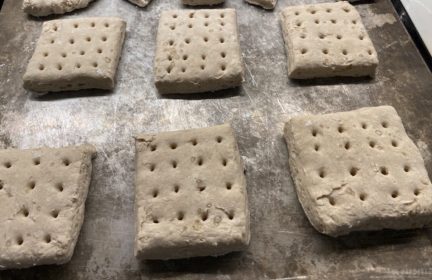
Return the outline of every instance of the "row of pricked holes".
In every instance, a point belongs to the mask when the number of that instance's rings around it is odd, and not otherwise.
[[[329,37],[324,34],[321,33],[317,36],[321,39],[326,39],[324,38]],[[337,36],[336,34],[336,39],[340,40],[344,37],[342,35],[338,34]],[[364,40],[365,36],[362,34],[360,35],[359,35],[358,39],[360,40]],[[301,39],[305,39],[307,37],[306,34],[301,34],[300,37]]]
[[[95,22],[91,22],[90,25],[90,27],[96,27],[96,23]],[[78,23],[74,23],[73,26],[75,28],[79,28],[79,24]],[[109,26],[109,23],[104,23],[104,25],[103,23],[104,27],[109,28],[110,24]],[[58,28],[55,24],[53,27],[54,32],[55,31],[59,30],[58,29]]]
[[[171,65],[167,67],[167,73],[171,73],[173,69],[173,68]],[[226,70],[226,65],[224,64],[221,65],[221,70],[224,71]],[[221,52],[221,57],[224,58],[226,57],[226,52]],[[185,61],[189,58],[188,57],[187,55],[183,55],[182,59]],[[206,55],[202,54],[204,55],[201,55],[202,60],[205,61],[206,59]],[[174,60],[173,59],[171,55],[168,55],[168,60],[170,61]],[[182,67],[181,70],[184,74],[186,71],[186,67]],[[205,65],[203,64],[200,66],[201,70],[205,70]]]
[[[202,166],[204,163],[204,161],[202,157],[198,157],[197,164],[198,166]],[[156,167],[156,165],[154,164],[150,164],[149,169],[150,173],[151,172],[155,171]],[[173,168],[177,168],[178,166],[178,162],[172,159],[171,164]],[[226,159],[222,159],[222,162],[221,162],[224,167],[228,165],[228,160]]]
[[[171,66],[168,66],[166,70],[168,74],[170,74],[174,68],[170,65]],[[226,69],[226,65],[224,64],[222,64],[220,68],[221,71],[225,71]],[[186,73],[186,67],[182,67],[181,69],[182,73]],[[200,68],[201,70],[205,70],[205,65],[201,65]]]
[[[352,176],[356,176],[359,169],[355,167],[350,168],[350,175]],[[388,168],[386,167],[380,167],[380,171],[382,175],[388,175],[389,173]],[[408,165],[404,165],[403,169],[404,169],[405,172],[409,172],[412,168]],[[324,178],[325,176],[325,172],[322,168],[319,172],[319,177]],[[338,133],[343,133],[345,130],[342,125],[338,127]],[[351,144],[347,141],[344,146],[347,150],[351,148]],[[316,137],[318,133],[317,129],[313,129],[312,134],[312,136]],[[383,128],[388,128],[388,123],[384,121],[381,124]],[[397,147],[398,145],[397,141],[393,140],[392,140],[391,144],[393,145],[391,146]],[[367,129],[367,124],[362,122],[361,126],[363,129]],[[375,147],[376,143],[372,140],[370,143],[371,148]],[[314,148],[316,152],[319,150],[319,147],[316,143]],[[363,194],[359,196],[361,200],[365,200],[365,195]],[[417,189],[413,192],[416,196],[419,194],[419,190]],[[398,196],[397,192],[393,192],[392,195],[394,198]],[[334,205],[334,199],[332,204],[331,200],[330,199],[330,204]]]
[[[393,191],[392,191],[390,195],[392,198],[396,198],[400,195],[399,191],[395,190]],[[367,194],[365,193],[361,193],[359,194],[359,198],[361,201],[365,201],[367,197]],[[330,196],[328,198],[330,205],[335,206],[336,204],[336,202],[334,198]],[[416,196],[420,195],[420,191],[419,189],[415,189],[413,192],[414,195]]]
[[[65,158],[63,159],[62,160],[62,164],[66,166],[69,166],[71,162],[70,161],[69,159]],[[34,165],[40,165],[41,161],[40,158],[35,158],[32,160]],[[7,168],[11,168],[13,166],[11,162],[9,161],[7,161],[2,165]]]
[[[347,13],[351,12],[350,11],[350,8],[346,7],[344,7],[341,9]],[[315,14],[320,10],[315,10],[313,9],[308,12],[311,14]],[[327,8],[326,11],[327,13],[331,13],[332,11],[332,9],[331,8]],[[295,11],[294,13],[296,16],[300,15],[300,12],[299,11]]]
[[[226,52],[221,52],[220,55],[222,58],[226,58],[227,55]],[[190,57],[186,54],[182,56],[182,59],[185,61]],[[202,54],[201,57],[202,60],[206,60],[207,56],[204,54]],[[170,61],[174,60],[172,59],[174,58],[170,55],[168,55],[167,59]]]
[[[30,189],[34,189],[36,186],[36,182],[32,181],[30,182],[29,182],[28,186]],[[59,183],[57,185],[56,183],[56,187],[61,193],[64,189],[63,184]],[[38,165],[40,165],[40,158],[34,158],[33,160],[33,164],[37,166]],[[4,167],[9,169],[10,168],[13,166],[11,162],[5,162],[3,165]],[[62,161],[63,165],[68,166],[70,165],[70,161],[67,159],[63,159]],[[4,186],[2,180],[1,182],[0,180],[0,191]]]
[[[24,217],[28,217],[30,214],[29,209],[24,207],[24,208],[21,209],[20,212]],[[54,210],[50,212],[51,217],[55,219],[58,218],[60,211],[58,210]],[[18,236],[16,241],[18,245],[22,245],[24,242],[24,240],[22,236]],[[47,234],[46,234],[44,238],[44,239],[46,243],[50,243],[51,241],[51,235]],[[61,192],[63,191],[63,185],[60,183],[56,185],[57,189]],[[32,181],[29,185],[30,188],[33,189],[35,188],[35,183],[33,182]],[[34,163],[37,165],[40,163],[38,161]]]
[[[28,208],[25,207],[21,209],[20,212],[24,217],[29,217],[30,213],[28,209]],[[54,210],[50,212],[50,216],[55,219],[58,218],[60,211],[58,210]]]
[[[170,148],[174,150],[177,149],[178,145],[177,143],[173,142],[172,141],[169,145]],[[194,138],[189,141],[193,146],[196,146],[198,143],[197,139]],[[217,136],[215,139],[216,142],[218,143],[222,143],[223,139],[223,137],[221,136]],[[157,145],[152,145],[154,144],[150,145],[150,150],[153,152],[157,150]],[[144,142],[144,140],[140,139],[137,140],[140,142]]]
[[[313,137],[317,137],[319,132],[318,129],[314,128],[313,128],[311,132],[311,133]],[[340,133],[344,133],[345,131],[345,129],[343,125],[339,125],[337,129],[338,132]],[[388,128],[389,126],[388,122],[387,121],[383,121],[382,120],[381,125],[384,128]],[[365,122],[361,123],[361,128],[365,130],[369,127],[368,126]]]
[[[59,63],[58,63],[55,68],[59,71],[62,71],[64,66],[63,64]],[[40,64],[38,68],[41,71],[45,70],[46,68],[44,64]],[[81,63],[76,63],[74,67],[79,69],[83,66],[82,65]],[[96,62],[92,62],[91,65],[92,67],[96,68],[98,67],[98,63]]]
[[[347,150],[351,149],[351,143],[348,141],[346,141],[344,145],[345,149]],[[369,143],[369,145],[371,148],[375,148],[376,144],[377,144],[376,141],[371,140]],[[396,140],[392,140],[391,143],[392,146],[396,148],[397,146],[398,148],[399,144]],[[314,150],[318,152],[320,148],[320,146],[319,144],[315,144],[314,146]]]
[[[354,177],[355,176],[356,176],[359,170],[359,168],[353,167],[349,170],[350,175]],[[382,175],[387,176],[389,173],[388,168],[383,166],[379,168]],[[324,168],[321,168],[318,174],[320,178],[325,179],[326,175]],[[412,168],[408,165],[404,165],[403,169],[404,169],[405,172],[409,172]],[[398,191],[393,191],[391,195],[394,199],[395,198],[399,195]],[[362,193],[359,197],[363,202],[366,198],[366,194]],[[330,197],[328,202],[332,205],[336,205],[334,199]],[[413,194],[417,197],[420,193],[419,189],[415,189]]]
[[[174,150],[178,147],[177,143],[173,143],[175,142],[169,144],[170,148]],[[202,158],[203,157],[199,157],[197,163],[200,166],[202,166],[204,162]],[[217,143],[221,143],[223,141],[223,137],[219,136],[215,139]],[[157,150],[157,146],[155,145],[151,145],[149,150],[153,152]],[[193,139],[190,141],[194,147],[195,146],[199,143],[198,142],[196,139]],[[151,164],[150,167],[150,171],[152,172],[154,171],[156,167],[155,164]],[[222,159],[222,165],[225,166],[229,163],[228,162],[226,159]],[[177,161],[172,161],[171,163],[173,167],[173,168],[177,168]]]
[[[355,176],[359,173],[358,172],[360,169],[356,167],[351,167],[349,171],[350,175],[354,177]],[[385,176],[389,175],[389,171],[387,167],[381,166],[380,169],[379,168],[381,174]],[[323,179],[325,178],[327,174],[326,173],[324,168],[320,168],[322,169],[319,169],[318,176]],[[410,166],[410,165],[405,164],[403,167],[403,170],[407,173],[411,171],[412,170]]]
[[[70,43],[68,44],[75,44],[75,42],[76,42],[74,38],[70,38],[68,42]],[[108,40],[107,36],[102,36],[101,39],[101,41],[106,42]],[[92,38],[88,36],[85,39],[85,41],[90,42],[92,41]],[[50,44],[54,44],[55,43],[55,39],[51,39],[50,42]]]
[[[159,195],[159,191],[158,189],[154,189],[151,193],[151,195],[153,198],[157,198]],[[233,186],[234,185],[230,182],[228,182],[225,184],[225,188],[228,190],[232,190]],[[179,193],[180,191],[180,186],[177,184],[175,184],[173,189],[174,193]],[[208,186],[202,185],[201,185],[197,187],[197,188],[200,193],[204,191],[207,187]]]
[[[352,167],[350,171],[350,173],[353,177],[357,174],[358,168]],[[383,175],[388,175],[388,169],[385,167],[381,167],[380,170]],[[344,146],[347,151],[351,148],[351,142],[347,141]],[[318,175],[322,178],[326,177],[325,176],[325,173],[323,169],[322,168]],[[395,140],[392,140],[391,143],[393,147],[398,147],[399,143]],[[404,165],[404,171],[408,173],[411,169],[409,165]],[[338,133],[343,133],[345,130],[342,125],[338,127]],[[315,137],[318,135],[318,131],[314,128],[312,131],[312,136]],[[388,128],[388,123],[384,121],[381,124],[383,128]],[[375,147],[376,143],[375,141],[370,141],[369,145],[373,148]],[[314,149],[315,151],[319,151],[319,145],[315,143]],[[361,125],[363,129],[367,129],[367,125],[366,123],[362,123]]]
[[[24,241],[24,240],[23,236],[19,235],[20,236],[17,236],[16,240],[16,244],[20,246],[23,245]],[[51,243],[51,241],[52,239],[50,234],[45,234],[44,238],[42,239],[47,243]]]
[[[206,211],[199,214],[201,221],[202,221],[204,222],[208,220],[209,216],[208,211]],[[177,212],[177,220],[181,221],[184,220],[185,216],[185,212],[184,211],[181,211]],[[227,215],[229,220],[233,220],[234,218],[234,211],[232,210],[227,213]],[[160,218],[156,217],[152,217],[152,220],[154,224],[157,224],[161,222]]]
[[[191,39],[187,38],[183,41],[187,44],[190,44],[191,43]],[[225,39],[222,37],[220,37],[219,40],[220,43],[223,44],[225,43]],[[169,40],[168,43],[171,46],[175,45],[174,44],[174,40]],[[203,36],[203,41],[206,42],[210,41],[209,40],[209,39],[206,35],[204,38]]]
[[[63,52],[59,55],[63,58],[66,58],[67,57],[67,53]],[[102,48],[99,48],[96,50],[98,54],[102,54],[103,52]],[[42,53],[43,57],[47,57],[49,56],[49,52],[44,52]],[[86,52],[83,50],[82,49],[79,53],[79,55],[84,56]]]
[[[297,27],[301,27],[303,22],[301,21],[296,21],[295,24]],[[337,22],[337,20],[336,19],[332,19],[329,21],[333,24],[336,24]],[[315,19],[314,22],[315,24],[319,24],[321,23],[319,19]],[[357,20],[352,20],[351,23],[355,25],[358,23]]]
[[[35,181],[30,181],[27,185],[27,186],[30,190],[34,190],[35,189],[37,185]],[[59,192],[63,192],[64,188],[64,185],[61,183],[57,183],[56,185],[55,183],[55,187]],[[3,181],[0,180],[0,189],[1,191],[4,187],[4,185]]]
[[[345,132],[345,129],[341,124],[337,129],[340,134],[341,134]],[[318,135],[318,130],[315,128],[313,128],[312,131],[312,135],[313,137],[317,137]],[[399,144],[396,140],[392,140],[390,144],[394,147],[398,147],[400,145]],[[372,140],[372,141],[369,142],[369,146],[372,148],[374,148],[376,146],[376,142]],[[344,146],[346,148],[345,149],[349,150],[351,147],[351,146],[350,142],[346,142]],[[385,121],[384,120],[381,124],[382,127],[384,128],[388,128],[388,123]],[[361,126],[364,131],[368,127],[366,123],[361,123]],[[315,144],[314,147],[315,151],[319,151],[319,147],[320,148],[318,144]]]
[[[307,53],[308,51],[308,49],[304,48],[303,47],[300,51],[301,54],[303,55]],[[322,49],[322,53],[327,55],[328,53],[329,55],[329,50],[327,49]],[[345,49],[343,49],[341,53],[344,55],[348,55],[348,51]],[[374,54],[372,53],[374,52],[370,49],[366,52],[370,55]],[[357,54],[358,54],[358,52],[354,53]]]
[[[303,48],[300,50],[301,54],[305,54],[309,51],[305,48]],[[322,49],[322,53],[327,54],[329,54],[329,50],[327,49]],[[325,39],[327,37],[323,34],[319,34],[319,38],[321,39]],[[349,52],[345,49],[341,51],[343,55],[347,55],[348,53]],[[306,38],[306,34],[301,34],[300,37],[301,39],[305,39]],[[339,41],[340,40],[342,39],[342,35],[336,35],[336,37]],[[374,54],[372,53],[374,52],[370,49],[366,52],[370,55]],[[359,39],[362,40],[364,40],[364,35],[359,35]]]
[[[189,13],[189,18],[191,18],[191,19],[195,17],[195,13],[193,12],[191,13]],[[206,13],[204,14],[204,18],[210,18],[210,14]],[[224,18],[225,16],[225,14],[224,13],[220,13],[220,18]],[[172,17],[176,19],[177,17],[178,19],[178,15],[177,14],[173,14]]]
[[[170,25],[170,29],[174,31],[176,29],[176,25]],[[202,24],[206,27],[209,27],[210,25],[210,23],[208,22],[204,22],[204,24]],[[191,29],[195,26],[191,23],[189,23],[188,26],[189,29]],[[225,26],[225,23],[223,22],[218,23],[222,26]]]

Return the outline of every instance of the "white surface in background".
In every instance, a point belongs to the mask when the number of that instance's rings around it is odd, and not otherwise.
[[[402,3],[409,15],[421,37],[427,48],[432,55],[432,0],[401,0]]]

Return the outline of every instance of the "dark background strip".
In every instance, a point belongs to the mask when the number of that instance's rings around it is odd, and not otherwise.
[[[391,1],[397,12],[401,21],[404,25],[418,49],[429,68],[432,72],[432,57],[422,39],[410,17],[400,0],[391,0]]]

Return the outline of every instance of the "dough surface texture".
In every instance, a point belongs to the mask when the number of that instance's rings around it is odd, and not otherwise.
[[[319,232],[332,236],[344,235],[354,231],[364,231],[386,229],[410,229],[430,225],[432,221],[432,186],[419,150],[407,135],[401,120],[394,108],[389,106],[361,108],[355,111],[318,115],[310,115],[294,117],[286,123],[284,134],[288,146],[290,168],[300,202],[310,222]]]
[[[250,237],[246,182],[242,164],[233,130],[229,124],[214,127],[141,135],[136,138],[136,196],[135,200],[136,224],[135,255],[142,259],[172,259],[202,256],[217,256],[247,248]]]
[[[347,2],[339,2],[335,3],[328,3],[286,7],[281,14],[281,22],[288,60],[288,76],[293,79],[302,79],[337,76],[374,76],[378,62],[377,53],[356,9]]]
[[[53,14],[63,14],[74,10],[83,8],[87,7],[89,3],[94,0],[23,0],[23,11],[34,16],[45,16]]]
[[[203,9],[201,10],[179,10],[162,12],[159,24],[157,39],[157,45],[155,61],[155,84],[160,93],[164,94],[205,92],[210,91],[215,91],[239,86],[243,80],[243,68],[237,29],[236,13],[234,9]]]
[[[91,178],[92,164],[92,158],[96,153],[94,147],[88,145],[60,148],[44,148],[24,150],[9,149],[0,151],[0,269],[23,268],[39,265],[66,263],[71,259],[79,234],[84,219],[85,203]]]
[[[93,18],[79,18],[47,21],[43,24],[42,32],[23,78],[25,88],[40,94],[49,92],[66,91],[95,88],[102,89],[110,89],[114,88],[116,70],[120,58],[125,32],[126,22],[119,18],[105,17],[97,17]]]

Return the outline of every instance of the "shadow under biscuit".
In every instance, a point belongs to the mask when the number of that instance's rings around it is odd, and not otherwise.
[[[341,247],[345,249],[355,249],[377,247],[383,247],[389,245],[397,245],[408,244],[412,242],[418,241],[420,236],[425,234],[425,229],[400,230],[396,230],[386,229],[385,230],[377,231],[353,232],[347,235],[336,238],[329,238],[338,242]]]
[[[182,3],[182,8],[186,9],[187,10],[206,9],[211,10],[211,9],[215,10],[223,8],[227,7],[226,6],[225,0],[224,2],[218,3],[219,4],[208,5],[204,4],[200,5],[191,5]]]
[[[89,97],[97,97],[106,96],[114,94],[113,90],[91,89],[85,89],[87,90],[70,91],[52,92],[42,95],[35,93],[31,93],[30,99],[34,101],[52,101],[56,100],[76,98]]]
[[[191,100],[212,99],[217,99],[228,98],[237,96],[241,96],[244,94],[241,94],[242,90],[241,87],[235,87],[237,88],[233,88],[221,90],[213,92],[191,93],[193,94],[162,94],[158,92],[158,98],[165,99],[178,99]]]
[[[229,274],[237,270],[244,258],[246,253],[242,252],[233,252],[222,256],[216,257],[197,257],[185,259],[167,260],[144,260],[139,263],[139,267],[140,271],[150,275],[163,274],[166,276],[171,275],[178,275],[180,273],[197,273],[214,274],[218,273]]]
[[[328,85],[354,84],[374,83],[375,79],[371,77],[365,76],[361,77],[334,77],[324,78],[302,79],[290,79],[289,82],[297,86],[302,86],[306,87],[307,86]]]

